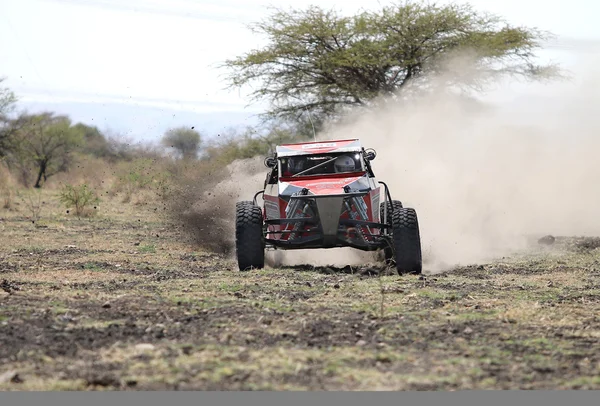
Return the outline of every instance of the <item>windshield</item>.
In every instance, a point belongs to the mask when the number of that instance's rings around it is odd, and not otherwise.
[[[331,174],[364,172],[365,170],[361,152],[346,152],[348,153],[325,154],[285,157],[279,159],[280,165],[280,173],[285,177],[310,176],[328,175]]]

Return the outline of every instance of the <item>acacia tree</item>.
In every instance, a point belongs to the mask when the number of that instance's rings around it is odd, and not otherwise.
[[[17,100],[15,94],[9,88],[5,87],[0,87],[0,116],[6,116],[12,109]],[[0,78],[0,84],[7,79],[5,78]]]
[[[73,126],[75,130],[79,131],[83,137],[83,141],[81,147],[81,152],[90,155],[101,158],[108,158],[111,154],[109,142],[105,136],[96,126],[92,126],[81,123],[79,123]]]
[[[230,87],[240,87],[257,81],[259,86],[250,94],[253,99],[268,99],[272,105],[267,117],[286,116],[297,117],[308,110],[320,117],[330,117],[342,107],[369,105],[377,96],[392,96],[409,83],[418,80],[425,80],[440,71],[444,60],[450,55],[467,50],[475,55],[476,65],[486,80],[505,74],[529,78],[546,78],[557,72],[553,65],[539,66],[534,63],[534,52],[548,35],[538,30],[511,26],[495,15],[474,11],[470,5],[447,5],[441,6],[412,1],[402,1],[375,12],[364,12],[348,17],[314,6],[304,10],[285,11],[277,8],[269,18],[250,27],[253,31],[267,37],[268,43],[265,47],[225,62],[224,67],[231,69]],[[457,74],[452,80],[460,85],[464,78]],[[483,82],[470,80],[469,86],[481,86]]]
[[[193,129],[186,127],[179,127],[168,130],[162,138],[162,144],[167,147],[171,147],[177,151],[181,158],[186,159],[196,158],[201,144],[201,136],[199,132]]]
[[[71,155],[79,146],[83,138],[83,134],[80,128],[71,126],[71,121],[68,117],[58,116],[53,113],[44,113],[31,115],[22,113],[12,124],[17,130],[12,140],[13,150],[13,160],[18,166],[25,167],[30,165],[34,167],[37,173],[34,187],[38,188],[52,175],[67,170],[71,161]]]
[[[0,87],[0,158],[4,157],[7,155],[10,148],[10,139],[14,132],[14,129],[11,124],[9,115],[13,110],[17,100],[15,94],[8,88],[4,87]],[[4,78],[0,78],[0,83],[6,79]]]

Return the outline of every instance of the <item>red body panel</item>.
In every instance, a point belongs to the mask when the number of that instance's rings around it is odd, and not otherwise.
[[[356,142],[356,139],[349,139],[347,140],[338,140],[315,142],[311,142],[288,144],[282,144],[279,146],[287,149],[304,153],[313,154],[329,153],[348,146]]]
[[[360,172],[353,174],[344,174],[340,175],[334,174],[315,177],[280,178],[280,182],[298,188],[307,188],[315,195],[344,195],[343,187],[357,181],[362,178],[365,174]],[[265,219],[274,218],[275,210],[275,206],[277,209],[277,214],[278,218],[286,218],[286,210],[288,203],[285,199],[279,196],[264,194],[265,205],[271,205],[272,209],[271,211],[272,215],[268,216],[265,209]],[[367,194],[358,198],[364,200],[367,210],[367,218],[362,220],[376,222],[380,221],[378,207],[374,211],[373,204],[373,200],[378,201],[381,189],[375,188]],[[294,224],[274,224],[267,227],[268,231],[291,231]],[[268,238],[275,239],[288,240],[289,234],[285,234],[273,233]],[[310,228],[315,226],[308,225],[299,232],[298,236],[308,236]],[[350,219],[350,214],[346,209],[342,208],[340,219]],[[364,228],[374,235],[380,234],[379,228]],[[351,228],[350,233],[355,232]]]
[[[343,187],[352,183],[360,179],[365,173],[349,174],[347,173],[342,175],[332,174],[334,175],[322,175],[317,178],[305,177],[304,178],[298,177],[281,178],[281,182],[288,182],[290,185],[302,188],[308,188],[313,193],[317,195],[332,194],[343,194]]]
[[[332,173],[291,177],[283,169],[279,175],[278,184],[270,186],[263,196],[265,208],[264,212],[265,220],[287,218],[286,212],[290,195],[305,188],[310,191],[309,195],[321,196],[326,195],[346,195],[344,188],[346,186],[363,188],[368,187],[373,188],[365,196],[355,198],[363,200],[366,207],[366,218],[359,217],[362,221],[379,222],[379,211],[380,189],[375,183],[374,179],[368,177],[366,172],[360,171],[353,173]],[[281,157],[288,157],[335,153],[362,153],[362,147],[357,139],[327,141],[284,144],[277,146],[277,154]],[[293,231],[295,223],[284,223],[282,224],[271,224],[267,226],[268,233],[268,239],[279,240],[288,240],[290,233],[277,233],[283,231]],[[295,231],[297,237],[311,237],[311,229],[319,231],[319,225],[305,224],[302,228]],[[368,235],[379,235],[381,229],[361,226],[362,233],[369,241],[374,239]],[[351,215],[345,205],[340,205],[340,219],[350,219]],[[353,239],[357,237],[355,228],[346,226],[345,234],[347,238]],[[357,209],[352,202],[353,211]],[[299,206],[298,211],[300,212],[303,206]],[[339,228],[343,229],[343,225]]]

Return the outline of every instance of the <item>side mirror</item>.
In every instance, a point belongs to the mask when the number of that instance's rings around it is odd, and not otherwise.
[[[265,166],[269,168],[273,168],[277,167],[277,161],[275,158],[271,157],[267,157],[264,162]]]
[[[371,161],[375,159],[376,155],[376,153],[374,149],[370,149],[365,151],[365,158],[367,161]]]

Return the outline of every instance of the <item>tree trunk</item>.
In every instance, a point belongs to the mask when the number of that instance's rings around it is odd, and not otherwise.
[[[41,188],[41,184],[40,183],[43,177],[44,179],[46,178],[45,174],[46,170],[46,162],[41,162],[39,168],[38,176],[34,187],[37,188]]]

